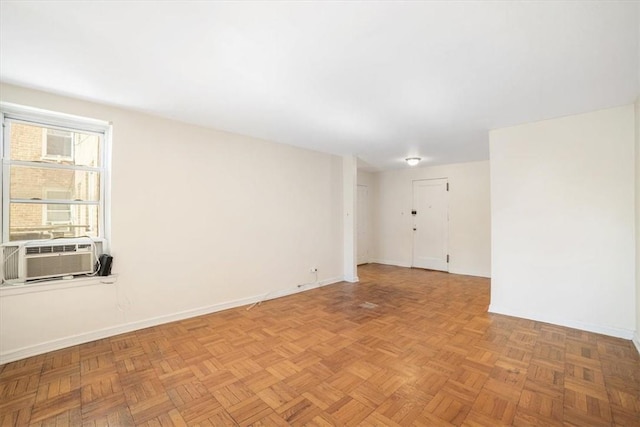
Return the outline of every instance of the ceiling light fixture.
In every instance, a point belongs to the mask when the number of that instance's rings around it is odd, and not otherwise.
[[[408,165],[410,166],[414,166],[418,164],[421,160],[421,158],[417,157],[410,157],[405,159]]]

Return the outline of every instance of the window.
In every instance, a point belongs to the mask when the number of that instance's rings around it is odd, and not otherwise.
[[[46,224],[72,224],[71,208],[71,204],[46,204],[45,218]],[[71,197],[71,193],[66,190],[46,190],[46,199],[51,200],[69,200]]]
[[[73,160],[73,133],[69,131],[65,131],[56,129],[43,129],[44,136],[45,140],[43,146],[43,158],[47,159],[62,160]]]
[[[52,226],[50,234],[55,238],[65,237],[71,235],[72,230],[68,226],[73,224],[72,215],[72,205],[68,204],[48,204],[44,206],[45,224]],[[46,190],[46,195],[45,200],[67,200],[71,199],[71,192],[67,190]]]
[[[110,128],[109,123],[8,104],[0,104],[4,128],[0,145],[2,152],[2,242],[41,239],[86,237],[102,239],[107,238],[108,212],[108,161]]]

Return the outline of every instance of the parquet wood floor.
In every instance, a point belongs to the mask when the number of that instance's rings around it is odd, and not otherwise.
[[[244,307],[133,332],[7,364],[0,368],[0,425],[91,426],[249,426],[335,426],[492,426],[503,425],[526,426],[640,426],[640,357],[628,341],[532,321],[487,313],[490,281],[486,279],[379,265],[369,265],[359,268],[360,284],[341,283],[263,303],[248,311]]]

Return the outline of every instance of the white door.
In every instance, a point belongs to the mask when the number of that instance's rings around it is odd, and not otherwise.
[[[356,225],[357,229],[357,265],[364,264],[369,262],[370,241],[369,230],[369,194],[368,187],[363,185],[357,185],[357,221]]]
[[[421,268],[444,271],[448,271],[448,203],[447,199],[448,189],[447,179],[431,179],[413,181],[413,207],[412,211],[413,221],[413,255],[412,266]]]

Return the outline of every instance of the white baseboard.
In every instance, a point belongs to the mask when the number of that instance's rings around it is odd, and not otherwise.
[[[397,266],[410,268],[412,263],[408,263],[399,261],[383,259],[373,259],[369,262],[379,264]]]
[[[121,334],[176,321],[252,304],[285,296],[336,283],[343,281],[343,277],[337,277],[323,280],[299,287],[289,288],[264,294],[198,308],[165,315],[89,332],[79,334],[0,353],[0,365],[33,356]]]
[[[636,349],[640,355],[640,331],[636,331],[636,332],[632,340],[633,344],[635,345]]]
[[[627,329],[610,327],[606,326],[593,324],[569,319],[558,318],[540,313],[519,311],[510,309],[503,307],[498,307],[492,304],[488,307],[490,313],[500,314],[533,320],[572,328],[630,340],[633,338],[633,331]]]
[[[411,263],[402,262],[402,261],[382,259],[374,259],[369,262],[379,264],[396,266],[410,268],[412,267]],[[474,277],[490,278],[490,274],[484,273],[473,272],[456,270],[449,270],[449,273],[453,274],[473,276]]]
[[[490,274],[485,273],[481,273],[474,271],[468,271],[453,269],[449,269],[449,273],[458,275],[462,275],[476,277],[485,278],[490,279],[491,278]]]

